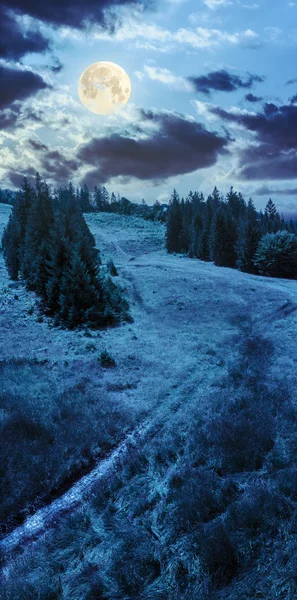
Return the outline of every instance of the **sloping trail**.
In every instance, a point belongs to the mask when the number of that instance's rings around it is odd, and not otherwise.
[[[104,459],[99,462],[92,470],[73,485],[68,491],[48,505],[40,509],[26,520],[21,526],[17,527],[10,533],[0,540],[0,551],[3,556],[13,554],[16,549],[21,549],[27,544],[32,543],[48,530],[55,527],[58,523],[59,518],[74,510],[79,508],[92,493],[96,485],[114,469],[117,463],[123,456],[131,444],[139,443],[142,438],[148,430],[149,426],[146,422],[139,426],[131,433]]]
[[[24,523],[16,528],[0,540],[0,555],[3,561],[2,576],[5,577],[9,569],[9,561],[36,541],[43,535],[59,525],[60,519],[83,506],[87,499],[91,497],[100,483],[120,466],[131,446],[139,446],[149,434],[154,436],[162,427],[166,426],[167,419],[170,413],[175,413],[181,408],[185,391],[195,393],[195,385],[191,386],[191,382],[188,380],[180,386],[179,401],[175,397],[167,400],[166,405],[161,406],[146,418],[104,459],[99,462],[93,469],[79,480],[61,496],[49,504],[39,509],[32,515],[28,517]]]

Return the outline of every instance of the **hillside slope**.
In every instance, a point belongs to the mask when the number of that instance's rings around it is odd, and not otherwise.
[[[296,384],[296,360],[295,342],[297,331],[297,282],[253,276],[181,256],[167,255],[164,246],[164,226],[132,217],[106,214],[88,214],[86,218],[100,250],[103,265],[112,257],[119,271],[119,280],[130,303],[133,322],[119,327],[95,332],[69,331],[51,327],[48,319],[39,317],[36,297],[18,284],[10,285],[2,262],[1,271],[0,357],[6,364],[29,356],[38,367],[38,374],[24,368],[21,377],[16,377],[13,370],[3,383],[2,392],[22,393],[25,383],[37,397],[70,388],[84,381],[84,395],[94,391],[104,395],[107,403],[117,402],[131,417],[131,429],[140,427],[140,432],[132,440],[132,447],[142,446],[152,450],[145,432],[162,431],[161,439],[181,423],[185,436],[194,412],[203,419],[221,393],[224,380],[240,355],[242,340],[250,334],[265,337],[274,347],[273,361],[269,371],[270,376],[288,377],[293,388]],[[25,527],[3,537],[1,545],[9,560],[3,573],[6,584],[19,566],[9,562],[10,550],[19,545],[25,550],[36,534],[57,526],[61,528],[61,514],[70,510],[76,512],[88,506],[87,490],[92,496],[97,474],[101,482],[105,466],[101,470],[99,463],[90,478],[74,489],[61,497],[56,510],[42,509],[37,520],[29,516]],[[124,471],[131,460],[131,438],[126,438],[119,462],[117,450],[108,463],[116,471]],[[103,349],[109,350],[116,362],[116,369],[103,369],[98,362],[98,356]],[[162,498],[165,492],[162,470],[160,466],[158,492]],[[0,205],[2,224],[7,218],[10,210]],[[40,531],[36,525],[39,518],[42,525]],[[154,443],[155,448],[161,443],[158,437]],[[127,434],[127,424],[125,420],[123,434]],[[258,357],[250,356],[251,363]],[[55,515],[60,517],[55,524]]]
[[[174,387],[195,371],[193,383],[197,386],[208,386],[219,376],[235,349],[239,328],[249,316],[260,330],[270,337],[279,349],[276,366],[293,376],[295,361],[295,339],[297,331],[297,282],[253,276],[181,256],[167,255],[164,246],[165,226],[146,222],[141,219],[108,214],[85,215],[101,252],[103,263],[112,257],[119,271],[119,282],[125,290],[130,305],[134,323],[98,332],[70,331],[49,327],[49,321],[39,317],[36,295],[26,291],[21,284],[10,284],[1,254],[0,274],[1,278],[0,351],[1,359],[26,357],[45,362],[45,369],[51,371],[57,386],[69,386],[91,373],[91,385],[106,389],[108,393],[119,393],[114,388],[131,384],[130,390],[120,389],[121,400],[145,409],[159,402]],[[109,349],[117,364],[116,370],[94,372],[94,364],[101,349]],[[3,225],[8,218],[10,207],[0,204],[0,221]]]

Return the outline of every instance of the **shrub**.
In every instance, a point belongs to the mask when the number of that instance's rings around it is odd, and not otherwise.
[[[242,533],[247,542],[253,537],[269,532],[276,532],[280,522],[290,516],[291,511],[289,503],[280,493],[276,486],[272,485],[266,481],[256,480],[249,486],[241,499],[236,502],[231,506],[228,518],[228,526],[230,530]]]
[[[235,548],[223,520],[219,519],[204,527],[203,536],[201,537],[199,553],[202,564],[209,573],[215,583],[220,586],[229,583],[232,578],[238,570],[238,561]]]
[[[114,359],[109,353],[107,350],[105,350],[101,352],[100,357],[100,362],[102,367],[105,368],[114,368],[116,365],[116,363]]]
[[[139,598],[142,590],[153,582],[160,574],[160,564],[156,544],[144,527],[133,525],[123,517],[117,521],[117,543],[113,549],[110,564],[108,571],[108,577],[117,582],[118,590],[116,597],[121,598]]]
[[[107,264],[107,267],[109,272],[111,276],[118,276],[118,272],[116,267],[112,259],[110,259]]]
[[[269,412],[268,406],[257,406],[256,402],[250,406],[242,407],[239,402],[222,411],[209,425],[208,442],[212,451],[215,462],[224,473],[232,473],[246,471],[251,471],[260,469],[267,454],[273,448],[275,436],[275,426],[274,421]]]
[[[254,263],[260,273],[267,276],[289,278],[297,279],[297,236],[294,234],[287,231],[277,231],[279,232],[267,234],[263,236],[258,246],[255,257]]]
[[[209,521],[219,514],[224,509],[223,490],[223,480],[215,473],[202,468],[197,469],[184,469],[184,471],[176,471],[171,478],[166,510],[168,517],[168,527],[174,531],[174,535],[178,536],[185,532],[189,532],[202,523]]]

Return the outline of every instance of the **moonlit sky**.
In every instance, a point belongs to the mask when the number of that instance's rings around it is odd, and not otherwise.
[[[297,214],[297,31],[297,3],[284,0],[166,0],[146,4],[112,0],[54,0],[47,5],[30,0],[11,0],[0,7],[0,162],[2,187],[18,188],[23,175],[33,175],[37,169],[50,183],[63,185],[71,180],[73,184],[104,185],[111,191],[119,192],[134,201],[167,201],[175,186],[182,196],[194,189],[209,193],[216,184],[223,193],[232,185],[247,197],[252,196],[258,209],[263,208],[270,195],[284,215]],[[78,78],[87,66],[98,61],[111,61],[120,65],[128,72],[132,85],[130,101],[118,115],[94,115],[80,103],[77,91]]]

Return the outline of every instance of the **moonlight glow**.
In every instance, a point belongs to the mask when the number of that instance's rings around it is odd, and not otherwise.
[[[131,92],[131,84],[130,79],[125,70],[117,64],[111,62],[102,61],[93,64],[86,68],[79,79],[78,90],[80,99],[85,106],[91,111],[98,114],[110,114],[117,111],[121,108],[128,102]]]

